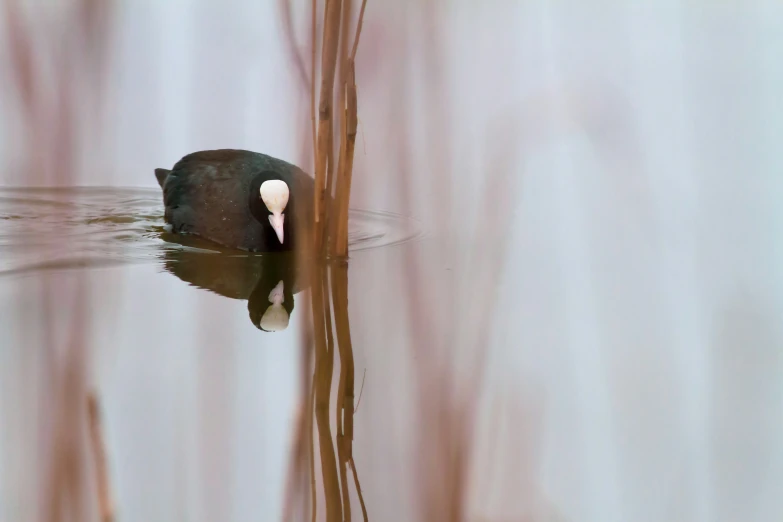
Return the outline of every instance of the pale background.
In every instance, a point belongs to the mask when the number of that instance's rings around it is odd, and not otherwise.
[[[493,319],[490,364],[492,386],[516,397],[531,387],[547,399],[534,480],[543,497],[566,519],[575,521],[782,520],[783,506],[778,485],[783,483],[783,226],[783,158],[778,141],[783,134],[783,7],[778,1],[659,1],[648,8],[624,1],[463,1],[446,3],[441,23],[445,35],[457,187],[469,195],[483,175],[478,148],[490,123],[517,117],[525,130],[516,144],[522,153],[507,260]],[[163,285],[153,267],[135,267],[123,273],[97,270],[93,324],[94,378],[103,392],[114,483],[124,520],[278,520],[281,508],[282,476],[297,396],[296,327],[274,338],[262,337],[247,323],[245,307],[173,282]],[[111,169],[80,171],[80,184],[154,187],[153,168],[168,167],[187,152],[208,148],[249,148],[298,162],[297,85],[283,41],[276,1],[165,1],[120,1],[112,47],[105,149]],[[388,388],[409,378],[404,329],[386,312],[406,306],[396,284],[400,248],[359,254],[350,274],[357,374],[367,367],[367,385],[357,423],[357,459],[372,520],[413,520],[409,395],[389,401]],[[415,203],[395,197],[394,153],[386,132],[395,101],[393,70],[384,61],[399,46],[417,44],[403,36],[418,2],[370,0],[358,64],[361,130],[357,143],[354,206],[411,214],[429,226],[431,193],[424,191]],[[38,424],[19,407],[36,367],[16,340],[23,325],[25,294],[7,283],[0,286],[0,519],[34,500],[34,478],[19,479],[35,450],[28,438]],[[0,183],[24,185],[25,173],[17,171],[20,117],[6,67],[0,67]],[[513,478],[473,511],[497,521],[517,517],[534,501],[516,492]],[[224,350],[209,345],[191,324],[203,322],[231,330],[235,345]],[[426,92],[415,66],[408,82],[417,101]],[[415,176],[428,176],[426,158],[414,157]],[[218,409],[222,426],[209,431],[203,423]]]

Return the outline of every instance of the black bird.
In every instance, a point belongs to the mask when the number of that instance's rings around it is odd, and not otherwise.
[[[277,331],[286,329],[291,314],[294,308],[294,295],[309,287],[306,271],[300,272],[294,252],[271,253],[260,255],[233,255],[229,252],[204,253],[188,249],[172,249],[164,251],[163,260],[163,269],[191,285],[231,299],[246,300],[250,320],[261,331]]]
[[[155,175],[162,189],[165,211],[164,220],[170,224],[174,233],[196,235],[226,247],[255,252],[287,251],[304,244],[303,239],[309,237],[313,219],[314,180],[297,166],[264,154],[243,150],[221,149],[195,152],[187,155],[177,162],[171,170],[155,169]]]

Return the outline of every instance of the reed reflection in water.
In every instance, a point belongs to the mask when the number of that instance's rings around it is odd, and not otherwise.
[[[313,321],[316,326],[313,332],[314,349],[312,377],[305,381],[304,394],[306,405],[298,425],[289,477],[289,486],[284,519],[317,519],[319,501],[322,509],[321,520],[351,520],[353,498],[358,498],[362,519],[369,520],[353,455],[355,400],[355,382],[354,359],[348,315],[348,266],[342,263],[327,265],[311,265],[314,284],[311,289],[314,312],[321,316]],[[335,369],[340,373],[334,390]],[[310,359],[310,353],[305,353],[305,360]],[[320,467],[320,476],[315,475]]]
[[[362,519],[369,520],[353,455],[355,399],[355,372],[348,311],[348,267],[347,263],[319,264],[304,263],[296,253],[250,255],[229,251],[208,253],[201,249],[166,250],[162,259],[163,269],[190,285],[231,299],[246,300],[251,322],[260,330],[268,332],[284,330],[294,309],[294,294],[305,291],[311,293],[304,300],[313,300],[313,308],[321,317],[314,332],[308,330],[305,339],[321,334],[322,340],[303,344],[303,368],[312,368],[311,376],[303,373],[303,405],[296,429],[289,478],[285,520],[316,518],[319,498],[327,520],[351,520],[352,498],[358,498]],[[320,476],[312,475],[320,468]]]

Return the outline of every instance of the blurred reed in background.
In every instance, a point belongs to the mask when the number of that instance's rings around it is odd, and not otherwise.
[[[431,233],[445,257],[464,264],[448,278],[431,279],[422,269],[430,253],[414,245],[406,249],[402,272],[410,336],[405,340],[414,366],[411,382],[397,383],[414,394],[417,413],[408,428],[415,440],[415,469],[408,478],[420,520],[472,521],[488,493],[481,488],[488,478],[477,473],[475,441],[485,394],[486,348],[513,205],[511,198],[521,164],[515,144],[521,127],[514,112],[504,115],[489,128],[474,133],[482,151],[479,189],[470,191],[468,205],[477,212],[467,237],[462,216],[458,233],[453,223],[467,201],[456,199],[455,184],[472,175],[455,157],[453,127],[466,123],[452,103],[440,20],[445,3],[429,0],[410,7],[409,19],[393,24],[395,50],[384,53],[396,84],[390,87],[397,96],[378,109],[388,113],[388,144],[396,161],[393,185],[400,200],[414,203],[423,194],[438,194],[423,206],[435,219]],[[308,19],[297,20],[293,0],[281,0],[279,10],[291,59],[289,72],[299,79],[300,107],[290,107],[299,124],[300,165],[313,173],[317,184],[314,251],[321,254],[307,269],[312,276],[310,316],[301,333],[301,407],[293,439],[283,518],[287,520],[373,520],[373,507],[365,502],[359,477],[367,471],[353,458],[354,416],[357,409],[357,377],[348,311],[348,210],[353,176],[373,176],[368,167],[354,173],[354,152],[362,105],[361,78],[356,69],[363,14],[374,6],[364,0],[358,10],[351,0],[312,1]],[[73,186],[76,169],[104,169],[100,140],[108,125],[103,116],[107,50],[114,25],[113,1],[71,0],[52,18],[47,8],[10,0],[4,2],[6,43],[12,60],[13,83],[25,117],[24,185]],[[21,284],[34,285],[39,309],[23,327],[32,350],[40,340],[46,348],[47,379],[36,404],[19,405],[38,411],[39,483],[28,483],[38,507],[24,512],[39,520],[112,520],[123,515],[122,498],[115,501],[111,486],[112,450],[104,441],[100,397],[91,390],[88,374],[90,311],[88,279],[78,275],[65,281],[47,275]],[[415,106],[409,74],[413,66],[421,68],[423,105]],[[508,425],[530,422],[526,413],[515,407],[502,413]],[[429,171],[416,171],[411,158],[427,155]],[[53,303],[68,303],[65,325],[57,318]],[[496,408],[491,409],[489,427],[501,420]],[[394,518],[394,513],[380,513],[378,519]],[[301,108],[309,104],[310,118]],[[500,454],[510,448],[494,448]]]
[[[436,0],[420,2],[396,34],[397,49],[385,54],[398,84],[390,86],[397,98],[388,100],[390,143],[397,161],[395,186],[402,201],[415,201],[419,192],[438,194],[428,206],[437,223],[433,232],[448,259],[463,260],[461,247],[472,245],[464,270],[471,278],[428,279],[420,269],[427,254],[408,247],[402,274],[411,335],[407,342],[414,365],[414,381],[398,385],[411,387],[417,398],[418,415],[412,429],[416,436],[417,466],[411,479],[421,520],[470,521],[469,489],[484,479],[471,478],[475,438],[484,379],[488,329],[505,258],[504,245],[509,236],[515,179],[521,165],[516,146],[521,128],[512,112],[483,133],[482,184],[467,204],[478,206],[472,237],[455,236],[453,217],[460,212],[453,190],[456,181],[472,175],[454,160],[452,125],[459,123],[460,114],[450,104],[450,86],[444,70],[446,59],[439,20],[446,5]],[[325,521],[352,520],[352,498],[358,500],[364,521],[369,517],[352,454],[355,376],[347,309],[347,266],[344,259],[347,245],[347,217],[357,125],[357,84],[355,61],[366,1],[362,2],[352,47],[349,38],[354,16],[352,0],[327,0],[323,10],[323,24],[315,0],[312,7],[310,44],[321,41],[317,28],[322,28],[322,46],[312,45],[312,64],[309,83],[292,21],[291,0],[281,1],[289,49],[302,79],[302,93],[310,86],[316,183],[327,195],[316,194],[316,214],[323,222],[316,236],[316,251],[330,238],[329,252],[338,258],[326,267],[316,263],[312,298],[315,329],[303,333],[305,360],[310,360],[309,343],[315,341],[314,367],[311,388],[302,390],[303,408],[315,415],[316,433],[309,414],[300,418],[289,484],[287,520],[300,520],[307,516],[307,476],[310,482],[310,516],[317,518],[314,452],[320,459]],[[425,103],[413,124],[414,104],[406,71],[421,59]],[[315,114],[316,56],[321,50],[321,101]],[[410,159],[418,153],[429,157],[430,172],[415,172]],[[329,401],[335,372],[334,355],[338,353],[339,377],[334,408]],[[528,422],[519,409],[504,412],[510,422]],[[412,125],[423,126],[422,138],[413,140]],[[336,104],[331,86],[339,70]],[[335,409],[335,423],[328,422],[329,410]],[[354,483],[350,485],[346,468],[353,472]],[[336,224],[331,230],[334,236],[327,236],[329,223]],[[420,42],[420,48],[404,44]],[[495,411],[491,423],[500,420]]]
[[[45,6],[9,0],[4,3],[5,34],[13,83],[24,116],[22,164],[14,166],[23,174],[23,186],[73,186],[77,169],[100,169],[102,160],[100,152],[82,158],[80,152],[86,145],[101,152],[104,78],[106,74],[106,51],[111,32],[113,3],[89,0],[75,0],[60,7],[61,13]],[[19,399],[34,397],[34,403],[20,405],[20,409],[37,412],[36,440],[38,460],[31,476],[41,477],[41,481],[26,481],[31,494],[23,500],[37,500],[37,505],[25,507],[24,512],[39,520],[87,520],[97,515],[104,521],[114,520],[101,422],[99,398],[90,391],[87,376],[90,332],[89,291],[86,278],[80,272],[66,282],[45,271],[40,279],[24,280],[18,283],[37,298],[37,307],[21,327],[31,358],[42,344],[46,349],[39,360],[45,367],[45,380],[39,396],[19,393]],[[67,251],[68,245],[63,238],[59,248]],[[29,475],[16,478],[24,481]],[[57,303],[69,303],[66,308]]]
[[[604,3],[429,0],[213,1],[6,0],[0,4],[0,161],[0,263],[0,516],[19,522],[43,520],[406,520],[553,520],[560,511],[573,520],[780,520],[783,507],[775,485],[783,481],[782,329],[783,269],[780,156],[783,8],[773,0],[720,2]],[[298,295],[289,331],[258,332],[250,305],[187,285],[163,261],[162,217],[152,170],[195,150],[227,147],[254,149],[298,164],[318,180],[318,262],[304,267],[311,287]],[[425,229],[415,240],[351,253],[344,221],[348,205],[391,213]],[[24,190],[20,186],[67,187],[78,184],[154,186],[134,192],[110,189],[100,205],[58,189]],[[246,289],[217,270],[209,276],[234,289]],[[104,210],[130,202],[119,214]]]

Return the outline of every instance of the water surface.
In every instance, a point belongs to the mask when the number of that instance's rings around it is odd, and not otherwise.
[[[165,254],[175,251],[210,254],[226,251],[222,248],[209,242],[168,233],[164,221],[160,189],[83,187],[79,188],[0,188],[0,276],[45,269],[106,266],[119,264],[160,260]],[[389,245],[415,238],[422,232],[415,221],[392,213],[351,210],[349,217],[349,242],[352,252]],[[248,255],[234,250],[227,255]]]
[[[289,254],[263,255],[224,249],[207,241],[170,234],[165,228],[160,189],[130,188],[0,188],[0,326],[4,336],[0,365],[5,396],[16,398],[0,402],[0,443],[14,450],[0,453],[0,518],[18,520],[33,519],[39,500],[35,489],[44,469],[27,465],[41,447],[31,433],[38,433],[50,411],[46,397],[54,389],[47,368],[62,362],[60,356],[77,329],[85,328],[89,388],[97,391],[102,404],[113,489],[121,519],[244,520],[261,511],[263,520],[279,520],[295,415],[300,408],[300,325],[306,319],[308,278],[301,276]],[[352,210],[349,217],[349,243],[356,262],[365,252],[398,246],[421,237],[423,230],[417,221],[393,213]]]
[[[622,243],[622,222],[589,215],[604,226],[581,230],[575,204],[559,207],[551,189],[523,208],[509,234],[508,261],[493,278],[464,262],[463,254],[483,254],[443,249],[443,238],[422,235],[422,225],[401,215],[356,211],[351,214],[351,243],[355,246],[348,270],[348,302],[358,407],[354,417],[353,454],[371,521],[421,520],[427,484],[437,484],[443,474],[426,475],[423,465],[437,460],[440,437],[431,427],[472,398],[479,408],[470,425],[472,437],[468,503],[476,520],[697,520],[704,505],[714,513],[756,512],[755,520],[772,520],[780,504],[771,486],[781,480],[781,337],[772,307],[741,293],[726,296],[704,327],[700,352],[686,344],[657,277],[638,277],[653,261],[643,239]],[[258,255],[216,252],[209,244],[182,242],[164,232],[159,189],[2,189],[0,199],[0,520],[33,520],[46,460],[39,449],[51,432],[52,365],[61,364],[82,304],[86,311],[87,385],[100,395],[113,492],[120,520],[280,520],[291,448],[301,404],[300,326],[307,318],[307,281]],[[278,281],[283,281],[287,327],[271,333],[260,328]],[[418,262],[421,306],[410,298],[408,260]],[[567,221],[585,234],[566,235],[560,227]],[[354,490],[350,489],[354,520],[361,511]],[[318,490],[319,519],[323,519],[324,493]],[[611,262],[612,272],[592,269]],[[341,365],[336,358],[334,391]],[[555,232],[570,240],[551,241]]]

